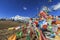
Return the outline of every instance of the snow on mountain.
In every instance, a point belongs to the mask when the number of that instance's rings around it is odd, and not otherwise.
[[[10,17],[15,20],[24,20],[31,19],[29,17],[25,17],[17,15],[13,17]]]

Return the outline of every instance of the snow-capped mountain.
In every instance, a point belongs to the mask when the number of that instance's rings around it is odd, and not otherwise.
[[[13,17],[10,17],[15,20],[24,20],[31,19],[29,17],[25,17],[17,15]]]

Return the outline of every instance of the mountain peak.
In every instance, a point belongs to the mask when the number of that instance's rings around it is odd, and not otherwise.
[[[31,19],[29,17],[25,17],[17,15],[10,18],[13,18],[11,19],[18,20],[22,20]]]

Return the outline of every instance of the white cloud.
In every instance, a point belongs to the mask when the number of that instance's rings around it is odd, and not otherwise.
[[[57,4],[52,6],[53,8],[53,10],[57,10],[60,9],[60,3]]]
[[[27,10],[27,7],[23,7],[24,10]]]

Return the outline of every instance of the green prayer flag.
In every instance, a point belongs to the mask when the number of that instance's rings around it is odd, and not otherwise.
[[[30,40],[30,36],[28,34],[26,40]]]
[[[40,32],[38,31],[36,31],[38,38],[40,36]]]
[[[18,32],[16,34],[17,37],[22,37],[23,33],[22,31]]]

